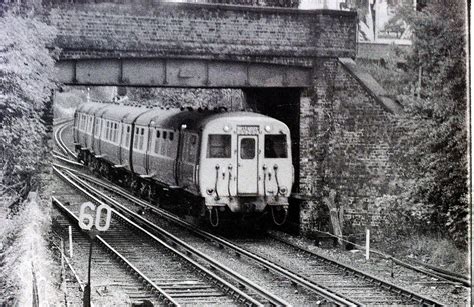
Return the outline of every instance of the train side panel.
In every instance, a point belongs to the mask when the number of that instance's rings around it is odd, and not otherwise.
[[[149,158],[148,162],[149,172],[153,175],[153,179],[170,186],[177,186],[175,173],[178,142],[178,136],[176,132],[172,130],[159,127],[154,127],[150,143]]]
[[[188,191],[193,194],[198,195],[199,192],[198,187],[197,177],[198,165],[197,166],[200,140],[198,133],[185,131],[180,136],[182,139],[181,151],[179,157],[178,166],[177,168],[179,185],[184,189]]]

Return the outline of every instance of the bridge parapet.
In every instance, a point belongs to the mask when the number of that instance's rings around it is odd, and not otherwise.
[[[292,65],[311,66],[311,59],[324,56],[339,57],[356,57],[356,26],[357,20],[355,12],[348,12],[324,10],[304,11],[293,9],[186,3],[155,3],[158,1],[141,1],[140,5],[108,3],[94,3],[97,1],[80,1],[89,3],[56,4],[52,0],[46,18],[59,29],[56,45],[62,49],[61,59],[121,58],[134,57],[148,58],[152,57],[232,60],[262,63],[274,63]]]

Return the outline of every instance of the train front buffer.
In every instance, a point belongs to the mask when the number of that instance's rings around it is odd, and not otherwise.
[[[283,224],[286,219],[288,208],[288,200],[294,179],[294,172],[289,144],[291,144],[289,129],[284,123],[270,118],[261,116],[248,118],[244,116],[232,120],[227,118],[210,122],[203,131],[199,174],[200,182],[200,192],[204,199],[211,218],[217,216],[221,212],[228,211],[232,213],[250,214],[258,214],[270,210],[275,224]]]

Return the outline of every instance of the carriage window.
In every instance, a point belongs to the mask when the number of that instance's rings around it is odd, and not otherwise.
[[[251,138],[242,138],[240,144],[240,158],[243,159],[253,159],[255,156],[255,139]]]
[[[127,125],[126,136],[124,142],[125,146],[128,147],[130,146],[130,127],[131,126]]]
[[[170,132],[169,135],[169,140],[172,141],[173,141],[174,137],[174,133],[172,132]]]
[[[288,156],[288,149],[286,135],[282,134],[277,134],[279,135],[265,135],[265,146],[264,157],[267,158],[287,158]]]
[[[160,132],[158,129],[156,132],[156,138],[160,138]]]
[[[110,127],[109,129],[110,123],[108,120],[106,123],[106,132],[105,139],[107,139],[108,141],[109,137],[109,133]]]
[[[158,154],[159,154],[160,150],[159,152],[160,143],[160,139],[158,138],[155,139],[155,143],[154,152]]]
[[[139,149],[141,150],[143,149],[144,141],[144,128],[141,128],[140,135],[140,140]]]
[[[133,147],[134,149],[138,149],[138,140],[139,128],[136,128],[135,133],[134,141],[133,143]]]
[[[163,139],[166,139],[167,137],[167,131],[163,131]]]
[[[118,124],[116,123],[114,123],[114,140],[112,141],[117,142],[118,136]]]
[[[98,118],[96,118],[95,123],[95,136],[98,136],[100,131],[99,129],[100,125],[100,119]]]
[[[231,158],[231,135],[217,134],[209,134],[208,144],[207,157],[210,158]]]
[[[196,147],[197,138],[196,135],[190,135],[189,138],[189,143],[186,145],[188,145],[186,149],[186,161],[193,163],[195,162],[197,152]]]

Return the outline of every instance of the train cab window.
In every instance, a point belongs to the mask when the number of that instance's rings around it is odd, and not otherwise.
[[[282,134],[277,134],[279,135],[265,135],[265,144],[264,157],[267,158],[287,158],[288,156],[288,148],[286,135]]]
[[[207,158],[231,158],[231,135],[219,134],[210,134],[208,140]]]
[[[160,137],[160,131],[158,130],[156,130],[156,138],[159,139]]]
[[[242,138],[240,144],[240,158],[243,159],[254,159],[256,150],[255,141],[255,139],[251,138]]]

